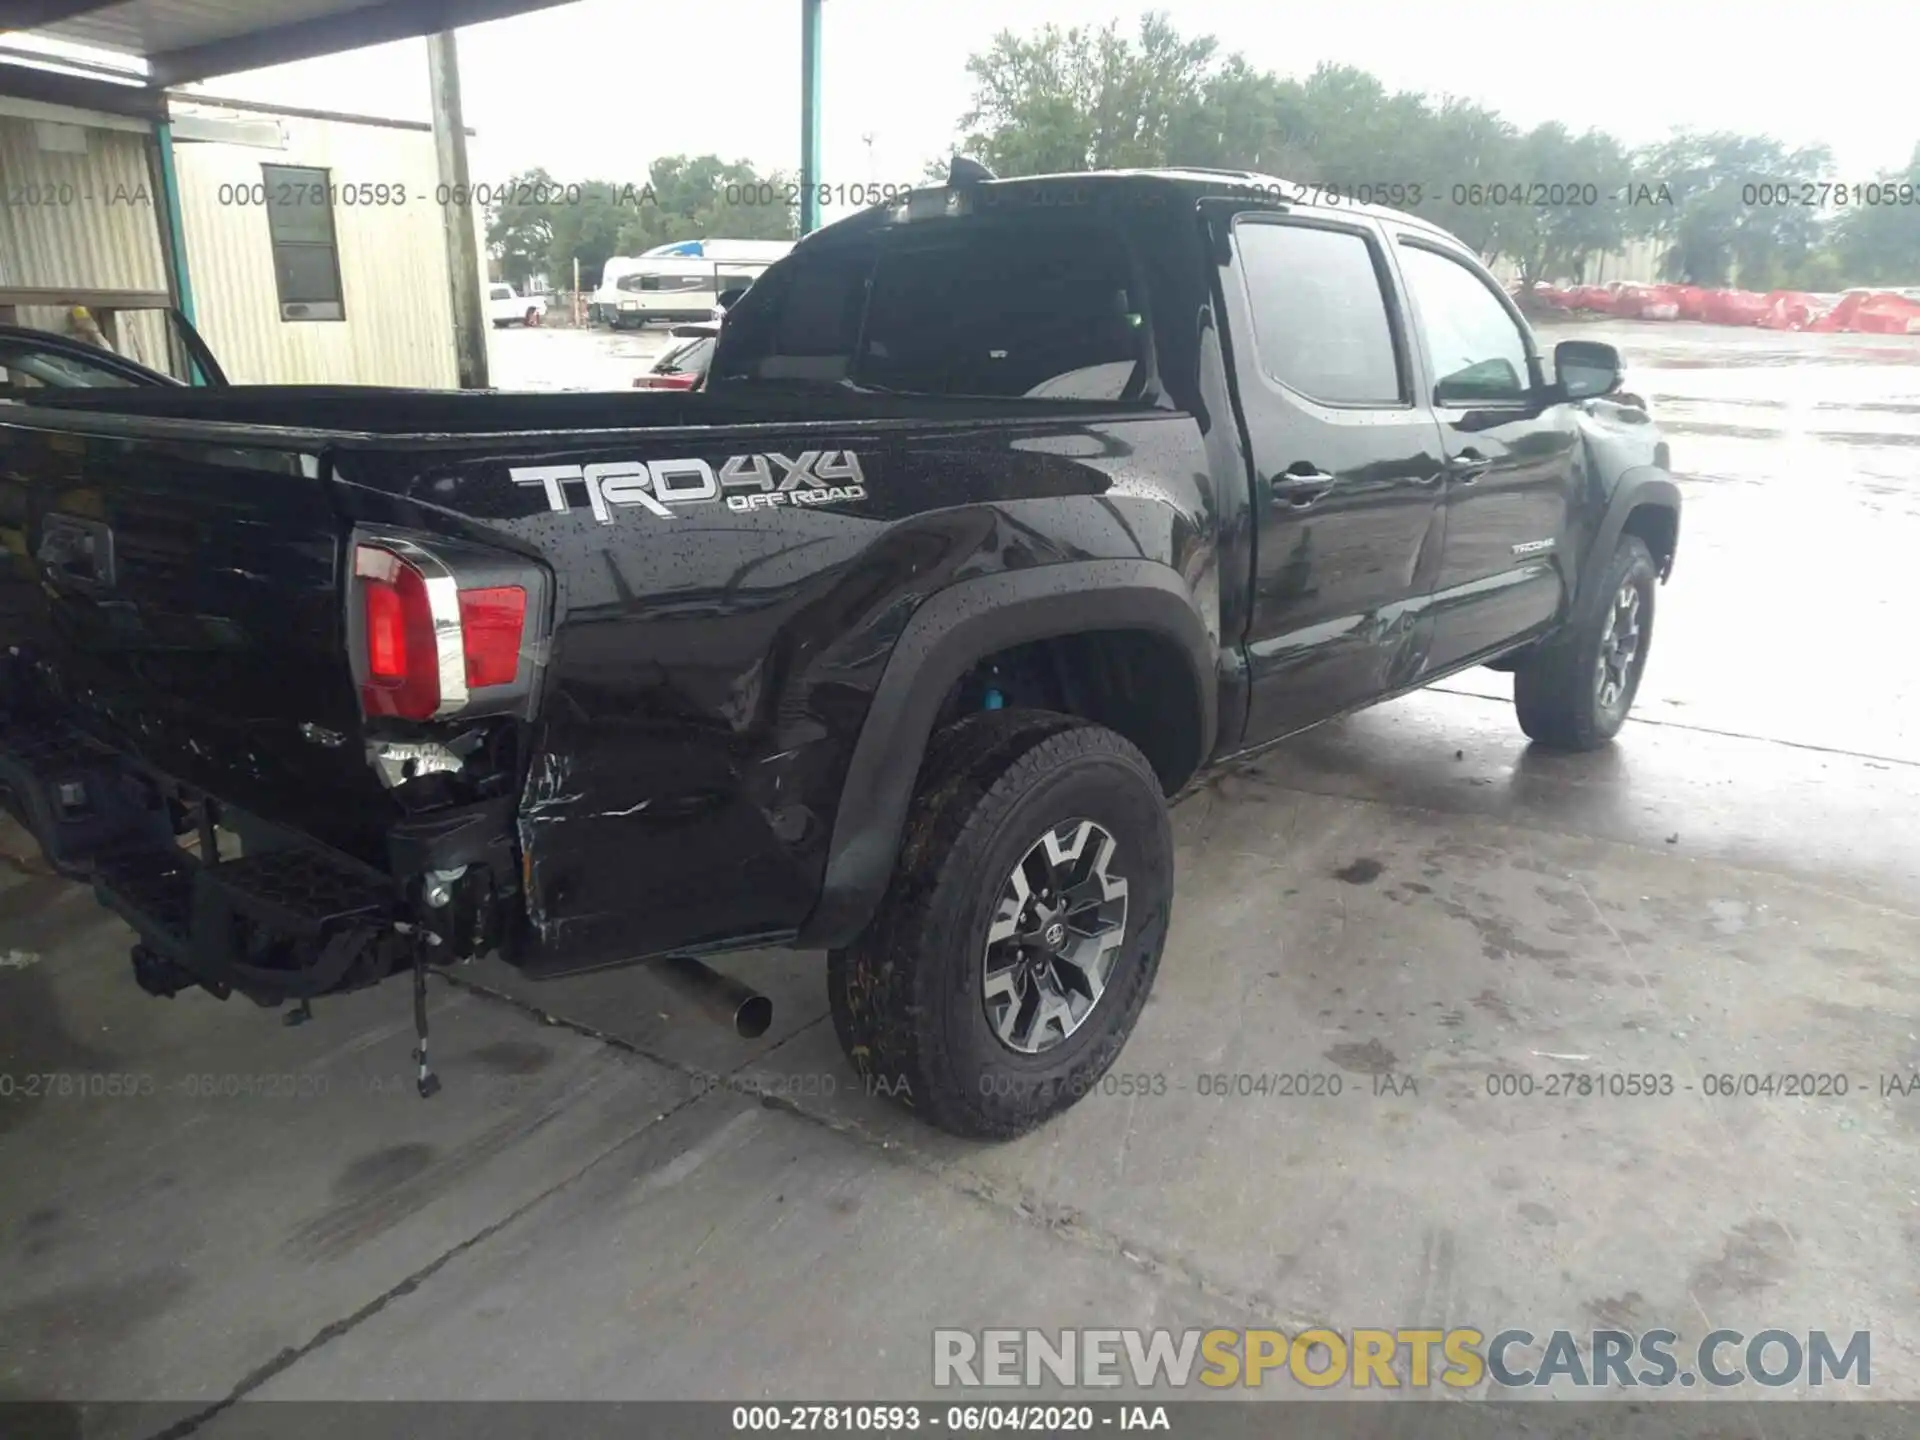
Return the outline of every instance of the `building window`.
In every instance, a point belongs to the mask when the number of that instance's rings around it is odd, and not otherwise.
[[[336,321],[344,319],[342,288],[331,202],[330,171],[321,168],[263,165],[266,208],[281,318],[287,321]]]

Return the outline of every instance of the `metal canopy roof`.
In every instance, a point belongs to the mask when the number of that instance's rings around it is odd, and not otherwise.
[[[566,0],[327,0],[12,0],[0,9],[6,27],[142,59],[149,67],[149,84],[164,87],[462,27],[564,4]]]

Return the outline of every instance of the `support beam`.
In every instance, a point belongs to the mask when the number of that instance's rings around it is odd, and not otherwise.
[[[150,84],[166,87],[444,31],[557,6],[570,0],[377,0],[360,8],[259,29],[148,57]],[[237,7],[247,14],[269,7],[255,4]]]
[[[163,255],[166,261],[175,304],[191,325],[197,321],[188,265],[178,177],[170,123],[164,122],[154,126],[154,164],[160,208],[158,219]]]
[[[168,291],[155,291],[95,288],[80,286],[0,286],[0,307],[61,307],[81,306],[95,312],[131,310],[165,310],[172,304],[172,297]]]
[[[118,0],[12,0],[5,10],[0,33],[11,31],[26,32],[80,17],[89,13],[108,8]]]
[[[15,62],[37,67],[57,66],[60,71],[99,77],[115,83],[145,85],[145,77],[128,64],[110,64],[77,58],[69,55],[54,56],[45,51],[9,44],[0,44],[0,61]]]
[[[26,64],[0,63],[0,96],[12,101],[98,112],[130,121],[123,128],[144,133],[151,122],[167,119],[164,95],[145,87],[42,69]],[[17,107],[10,107],[6,113],[18,113]]]
[[[821,103],[822,99],[822,0],[801,0],[802,36],[801,132],[802,148],[800,172],[801,192],[800,230],[803,236],[819,228],[821,221],[820,191],[825,182],[822,173]]]
[[[459,388],[484,389],[489,387],[487,324],[483,305],[475,216],[467,203],[451,203],[441,206],[449,271],[451,306]],[[427,37],[433,122],[440,184],[450,196],[461,200],[471,195],[455,33],[446,30]]]
[[[171,122],[156,123],[148,145],[149,168],[155,185],[157,227],[173,303],[190,326],[198,324],[189,272]],[[184,346],[180,344],[169,325],[169,351],[175,374],[184,375],[192,385],[207,384],[207,379]]]

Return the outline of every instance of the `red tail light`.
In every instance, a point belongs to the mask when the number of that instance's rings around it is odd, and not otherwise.
[[[526,590],[519,586],[461,590],[458,594],[467,685],[471,689],[512,683],[519,668],[526,609]]]
[[[691,390],[698,384],[700,376],[687,374],[665,375],[650,374],[637,377],[633,383],[634,388],[650,388],[680,390]]]
[[[457,545],[427,549],[410,541],[383,538],[355,544],[353,575],[358,594],[356,664],[364,715],[419,721],[445,717],[474,707],[478,698],[492,711],[531,693],[534,664],[528,621],[541,613],[529,596],[545,597],[545,575],[524,561]]]
[[[366,714],[419,720],[432,717],[441,704],[441,669],[439,647],[427,579],[420,569],[388,550],[362,545],[356,549],[356,572],[362,595],[364,638],[363,710]]]

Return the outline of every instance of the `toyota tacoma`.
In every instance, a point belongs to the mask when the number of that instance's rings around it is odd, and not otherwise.
[[[649,960],[764,1027],[764,1005],[697,957],[776,944],[823,951],[834,1027],[854,1067],[937,1125],[971,1136],[1010,1137],[1074,1103],[1117,1057],[1146,1001],[1172,917],[1175,861],[1165,806],[1206,768],[1472,665],[1511,670],[1520,727],[1540,745],[1580,751],[1609,743],[1628,714],[1649,650],[1657,585],[1674,563],[1680,505],[1665,446],[1606,345],[1568,339],[1547,356],[1512,301],[1467,248],[1427,222],[1382,208],[1293,204],[1277,181],[1238,172],[1144,171],[998,180],[960,161],[948,181],[810,234],[730,309],[700,390],[535,395],[285,385],[36,391],[0,413],[0,790],[51,860],[130,922],[136,979],[162,996],[193,985],[277,1007],[412,973],[426,1094],[425,974],[494,952],[533,978]]]

